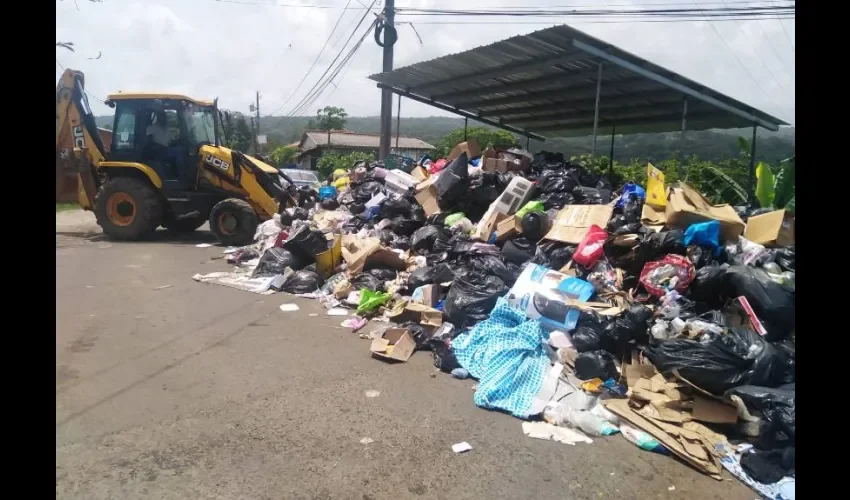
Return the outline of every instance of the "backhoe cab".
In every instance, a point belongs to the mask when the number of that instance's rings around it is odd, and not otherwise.
[[[115,108],[111,149],[107,154],[97,131],[84,89],[84,75],[80,72],[66,69],[57,88],[57,158],[60,141],[68,133],[73,137],[78,177],[78,198],[82,208],[94,211],[99,225],[108,236],[122,240],[139,240],[161,226],[174,231],[193,231],[208,221],[212,231],[223,244],[239,245],[251,242],[259,221],[270,219],[283,206],[294,202],[281,183],[277,169],[258,159],[222,146],[219,134],[220,118],[216,102],[197,100],[183,95],[150,93],[120,93],[107,96],[106,104]]]

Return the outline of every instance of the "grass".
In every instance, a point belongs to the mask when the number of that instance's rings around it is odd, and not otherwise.
[[[56,202],[56,213],[61,212],[80,209],[78,203],[67,202]]]

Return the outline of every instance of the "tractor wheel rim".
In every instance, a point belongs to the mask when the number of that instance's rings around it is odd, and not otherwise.
[[[118,226],[128,226],[134,222],[136,214],[136,209],[134,200],[129,194],[121,192],[112,194],[107,201],[107,216],[111,223]]]
[[[226,235],[231,235],[235,233],[238,227],[238,221],[237,217],[233,214],[228,212],[224,212],[218,217],[219,227],[222,233]]]

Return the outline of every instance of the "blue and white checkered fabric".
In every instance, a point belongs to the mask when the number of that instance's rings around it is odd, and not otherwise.
[[[519,418],[527,418],[533,402],[541,387],[550,362],[543,346],[545,340],[544,331],[537,320],[527,320],[524,313],[509,306],[506,299],[500,297],[489,318],[453,340],[451,346],[458,361],[471,375],[480,381],[473,400],[477,406],[489,409],[499,409],[507,411]]]

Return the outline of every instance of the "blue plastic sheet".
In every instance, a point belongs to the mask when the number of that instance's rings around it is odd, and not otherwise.
[[[707,222],[692,224],[686,230],[684,235],[683,242],[686,246],[693,244],[710,247],[715,250],[719,247],[720,229],[720,225],[719,221],[713,220]]]
[[[451,348],[461,366],[480,382],[474,396],[475,405],[483,408],[504,410],[519,418],[527,419],[535,397],[540,391],[550,363],[544,347],[547,336],[539,321],[527,319],[524,313],[509,306],[506,299],[499,298],[495,307],[487,320],[479,323],[469,331],[460,335],[452,341]]]
[[[338,193],[336,187],[332,186],[324,186],[319,188],[318,195],[319,199],[322,200],[328,199],[332,199],[336,198]]]

